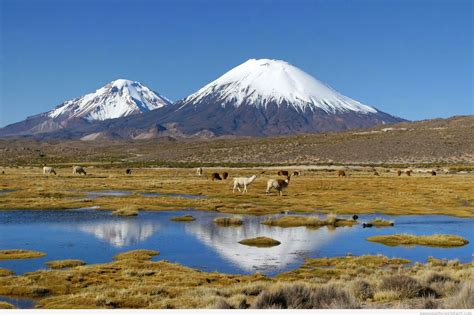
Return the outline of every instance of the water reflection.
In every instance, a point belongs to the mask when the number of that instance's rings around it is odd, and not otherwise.
[[[286,228],[272,227],[260,224],[265,218],[258,218],[260,219],[246,220],[244,225],[236,227],[222,227],[210,222],[207,224],[194,224],[186,225],[185,229],[186,233],[190,234],[197,238],[211,248],[219,255],[226,260],[243,270],[248,271],[276,269],[280,269],[293,264],[310,253],[316,251],[330,240],[336,236],[346,232],[348,228],[342,228],[335,230],[330,230],[325,227],[318,229],[309,229],[304,227],[294,228]],[[269,248],[260,248],[239,244],[238,242],[243,239],[256,237],[259,236],[266,236],[277,240],[282,243],[277,246]]]
[[[129,220],[110,222],[105,221],[96,223],[92,223],[82,224],[77,227],[80,231],[92,234],[97,238],[106,241],[116,247],[121,247],[135,245],[151,237],[159,228],[160,224],[153,222],[144,222]]]

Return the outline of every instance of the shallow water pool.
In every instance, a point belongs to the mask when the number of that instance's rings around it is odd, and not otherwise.
[[[0,267],[11,269],[18,274],[43,268],[46,261],[61,259],[80,259],[89,263],[103,263],[111,261],[113,256],[120,252],[141,248],[158,250],[161,254],[153,260],[164,259],[202,270],[247,274],[257,272],[273,275],[298,267],[305,257],[329,257],[345,255],[382,254],[391,257],[401,257],[416,261],[425,262],[430,255],[437,258],[458,259],[463,262],[471,262],[474,249],[474,219],[459,218],[447,216],[412,216],[360,215],[358,222],[367,222],[376,217],[395,221],[395,227],[363,229],[361,225],[350,227],[312,229],[303,227],[293,228],[272,227],[259,224],[270,216],[243,216],[244,225],[236,227],[224,227],[214,224],[213,219],[220,216],[227,216],[215,212],[185,211],[162,212],[154,211],[141,211],[137,217],[122,217],[112,216],[111,212],[91,209],[78,209],[76,210],[55,210],[47,211],[13,210],[0,212],[0,249],[31,249],[46,252],[47,256],[34,259],[0,261]],[[444,234],[456,234],[464,237],[471,242],[465,246],[456,248],[404,247],[391,247],[364,240],[370,235],[405,233],[424,235],[439,233]],[[270,248],[258,248],[241,245],[237,241],[257,236],[267,236],[280,241],[281,245]],[[169,220],[172,216],[191,214],[197,219],[191,222],[174,222]]]

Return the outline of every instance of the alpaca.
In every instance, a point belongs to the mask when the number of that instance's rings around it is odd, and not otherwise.
[[[432,176],[436,176],[437,175],[436,171],[432,170],[431,173]]]
[[[53,167],[49,167],[45,166],[43,168],[43,173],[44,175],[48,174],[52,174],[57,175],[55,169]]]
[[[269,194],[272,188],[274,188],[278,191],[280,196],[284,195],[283,194],[283,190],[288,187],[288,185],[290,181],[291,176],[287,176],[287,178],[286,180],[276,179],[270,179],[267,181],[267,185],[266,194]]]
[[[211,177],[212,181],[217,180],[222,180],[222,179],[219,174],[220,173],[212,173]]]
[[[346,174],[344,170],[338,170],[337,173],[338,177],[342,177],[340,176],[345,177],[346,175]]]
[[[228,172],[223,172],[222,175],[222,179],[225,180],[227,179],[229,175]]]
[[[252,176],[248,178],[244,177],[238,177],[234,178],[233,191],[234,193],[236,188],[237,188],[240,193],[241,191],[240,187],[241,189],[243,186],[243,192],[247,192],[247,188],[250,184],[254,182],[257,177],[257,175],[252,175]]]
[[[196,174],[199,176],[202,176],[203,172],[203,171],[202,167],[198,167],[196,170]]]
[[[127,170],[126,168],[126,173],[127,175],[131,175],[132,174],[132,170],[128,168]]]
[[[413,171],[410,170],[408,170],[404,173],[408,176],[411,176],[411,172]]]
[[[82,174],[87,175],[84,167],[80,166],[73,166],[73,175],[80,174],[78,175]]]
[[[397,176],[401,176],[402,172],[401,170],[397,170]]]

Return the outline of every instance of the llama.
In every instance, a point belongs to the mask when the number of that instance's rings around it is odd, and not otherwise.
[[[203,172],[203,171],[202,167],[198,167],[196,170],[196,175],[201,176],[202,176]]]
[[[408,176],[411,176],[411,172],[413,171],[410,170],[408,170],[404,173]]]
[[[240,188],[244,187],[243,188],[243,192],[247,192],[247,188],[250,184],[254,182],[257,177],[257,175],[252,175],[252,176],[248,178],[244,177],[238,177],[234,178],[233,191],[234,193],[236,188],[240,192],[242,192]]]
[[[437,175],[436,171],[432,170],[431,173],[432,176],[436,176]]]
[[[267,181],[267,185],[266,194],[269,194],[272,188],[274,188],[278,191],[280,196],[284,195],[283,194],[283,190],[288,187],[289,182],[291,177],[289,176],[288,175],[286,180],[276,179],[270,179]]]
[[[80,166],[73,166],[73,175],[80,174],[78,175],[82,174],[87,175],[84,167]]]
[[[223,172],[222,175],[222,179],[225,180],[227,179],[229,175],[228,172]]]
[[[375,170],[373,173],[374,176],[380,176],[378,172]]]
[[[293,171],[292,176],[301,176],[301,172],[299,171]]]
[[[127,175],[131,175],[132,174],[132,170],[128,168],[127,170],[126,168],[126,173]]]
[[[217,180],[222,180],[222,179],[219,174],[220,173],[212,173],[211,177],[212,181]]]
[[[397,176],[401,176],[402,172],[401,170],[397,170]]]
[[[345,177],[346,175],[346,174],[344,170],[338,170],[337,173],[338,177],[342,177],[340,176]]]
[[[49,167],[45,166],[43,168],[43,173],[44,175],[51,174],[57,175],[55,169],[53,167]]]
[[[279,170],[277,174],[280,176],[288,176],[289,174],[289,172],[285,170]]]

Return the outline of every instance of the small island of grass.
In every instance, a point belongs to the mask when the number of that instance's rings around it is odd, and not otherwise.
[[[380,218],[377,218],[368,223],[372,226],[379,227],[383,227],[394,226],[394,222],[392,221],[390,221],[384,220]]]
[[[154,250],[139,249],[137,250],[133,250],[121,253],[118,254],[113,257],[113,259],[118,261],[123,260],[150,260],[151,258],[160,254],[159,252]]]
[[[81,260],[71,259],[67,259],[65,260],[58,260],[50,261],[46,262],[46,265],[50,267],[52,269],[59,269],[70,268],[78,266],[81,266],[86,264],[85,262]]]
[[[469,243],[467,240],[462,237],[455,235],[441,234],[437,234],[426,236],[422,236],[407,234],[396,234],[394,235],[384,235],[374,236],[367,238],[368,241],[381,243],[388,246],[409,245],[416,245],[432,247],[458,247],[463,246]]]
[[[180,221],[187,222],[197,220],[191,215],[182,215],[184,216],[179,216],[173,217],[169,220],[173,221]]]
[[[295,216],[297,215],[285,216],[274,219],[269,219],[261,223],[265,225],[283,227],[299,227],[303,226],[310,227],[335,226],[335,227],[344,226],[351,226],[358,223],[356,221],[351,219],[347,219],[337,218],[335,215],[331,214],[324,219],[322,219],[312,216]]]
[[[265,237],[257,237],[255,238],[245,239],[238,242],[241,244],[249,246],[262,247],[270,247],[277,246],[281,244],[280,242],[271,238]]]
[[[214,219],[214,223],[215,223],[222,226],[239,226],[243,224],[243,220],[241,218],[235,217],[220,217],[222,218],[218,218]]]
[[[30,250],[16,249],[11,249],[7,250],[0,250],[0,260],[4,260],[25,259],[29,259],[41,257],[45,256],[46,254],[42,252]]]

